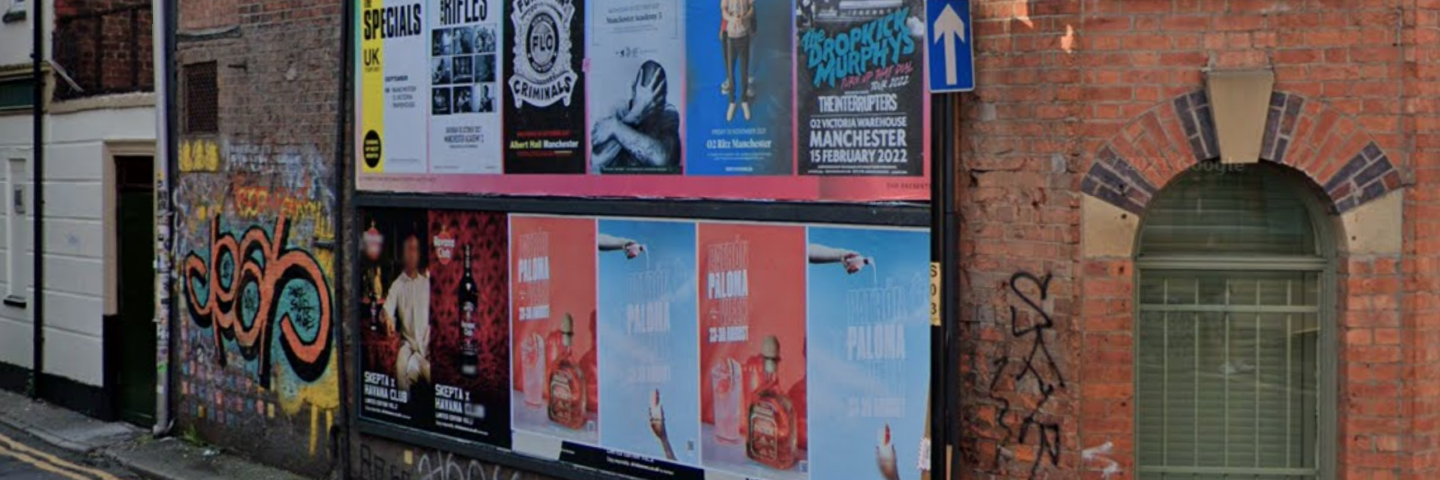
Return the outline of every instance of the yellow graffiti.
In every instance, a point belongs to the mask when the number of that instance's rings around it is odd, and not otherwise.
[[[312,456],[316,454],[318,441],[322,434],[328,434],[329,427],[322,429],[319,420],[323,414],[328,422],[339,406],[339,387],[336,372],[336,357],[332,356],[324,376],[313,383],[298,382],[294,376],[284,371],[286,367],[278,364],[273,374],[277,382],[283,382],[277,398],[283,413],[290,417],[299,417],[308,406],[310,415],[309,452]]]
[[[220,170],[220,157],[219,148],[215,141],[207,140],[193,140],[186,142],[182,142],[180,146],[179,164],[181,172],[215,172]]]

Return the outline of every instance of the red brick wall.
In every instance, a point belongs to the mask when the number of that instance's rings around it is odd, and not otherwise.
[[[74,91],[63,81],[58,93],[63,97],[85,96],[98,94],[153,90],[153,26],[149,0],[55,0],[56,23],[53,35],[56,60],[85,92]]]
[[[1440,462],[1440,242],[1440,169],[1440,38],[1436,0],[1083,0],[979,0],[975,5],[979,90],[965,99],[961,120],[963,153],[961,205],[963,397],[961,478],[1134,478],[1133,262],[1128,257],[1084,258],[1080,250],[1080,199],[1087,194],[1140,215],[1154,193],[1189,166],[1217,155],[1204,89],[1203,68],[1274,68],[1277,82],[1263,160],[1285,164],[1309,177],[1333,209],[1343,213],[1395,190],[1407,191],[1404,255],[1343,256],[1338,270],[1339,412],[1339,479],[1437,478]],[[1021,272],[1053,277],[1041,308],[1055,324],[1042,335],[1054,361],[1032,356],[1035,332],[1015,333],[1035,324],[1037,289],[1029,280],[1012,289],[1011,278]],[[1041,426],[1055,432],[1042,443]]]
[[[235,26],[240,23],[239,10],[240,0],[186,0],[178,2],[178,23],[180,31],[187,32]],[[327,2],[315,2],[319,4]]]
[[[341,210],[336,189],[341,170],[335,163],[342,58],[340,2],[183,0],[179,14],[180,32],[175,60],[181,80],[177,105],[183,116],[187,111],[185,75],[187,66],[213,62],[217,83],[218,132],[181,135],[180,171],[174,180],[176,258],[213,258],[216,234],[242,236],[253,228],[277,246],[313,262],[320,275],[309,284],[327,295],[310,297],[308,322],[320,331],[331,332],[342,319],[336,227]],[[333,335],[317,336],[316,349],[327,353],[314,359],[288,355],[283,346],[298,341],[279,326],[280,316],[270,316],[268,330],[225,321],[220,307],[198,313],[181,292],[173,340],[176,431],[194,431],[208,442],[272,465],[322,479],[340,471],[341,441],[346,428],[340,388],[342,340]],[[204,283],[208,278],[204,269],[181,270],[179,284]],[[255,295],[270,296],[277,303],[288,287],[260,284]]]

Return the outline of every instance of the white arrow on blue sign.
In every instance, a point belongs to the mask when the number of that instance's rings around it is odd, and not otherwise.
[[[929,84],[931,93],[940,93],[973,91],[975,87],[970,0],[927,0],[927,35],[929,76]]]

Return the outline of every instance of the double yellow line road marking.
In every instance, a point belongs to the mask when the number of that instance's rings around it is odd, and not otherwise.
[[[116,477],[103,471],[85,467],[66,461],[48,453],[35,449],[0,433],[0,457],[9,457],[44,471],[72,480],[120,480]]]

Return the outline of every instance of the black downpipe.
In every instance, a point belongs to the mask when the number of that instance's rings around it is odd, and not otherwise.
[[[931,337],[932,358],[931,371],[931,441],[931,480],[948,480],[954,468],[956,444],[954,427],[959,409],[959,391],[956,369],[959,360],[957,327],[959,277],[958,252],[958,222],[955,178],[959,159],[956,122],[958,111],[958,94],[938,94],[931,97],[932,136],[934,157],[932,162],[931,249],[932,273],[938,280],[939,291],[931,294],[939,297],[938,314],[941,323],[932,326]]]
[[[338,202],[335,208],[335,224],[338,237],[335,243],[335,272],[344,272],[348,266],[346,253],[353,243],[344,240],[350,220],[348,188],[354,183],[350,181],[351,170],[346,139],[350,82],[349,77],[354,46],[353,16],[354,6],[353,0],[342,0],[341,25],[341,43],[338,70],[338,89],[336,123],[334,186]],[[351,418],[349,403],[343,400],[340,404],[342,423],[338,436],[341,478],[351,478],[349,423]],[[346,356],[345,327],[348,321],[334,321],[332,337],[338,339],[337,353],[343,361],[338,362],[339,390],[343,396],[350,392],[348,374],[344,370],[349,363],[343,360]],[[349,303],[339,309],[338,318],[349,319]],[[342,290],[348,283],[332,282],[332,285],[341,285]],[[333,294],[332,299],[339,297]]]
[[[164,65],[160,66],[163,70],[165,78],[165,111],[167,131],[165,135],[166,165],[166,192],[158,192],[166,196],[171,214],[168,218],[170,231],[170,270],[162,274],[173,276],[165,285],[174,285],[176,268],[174,250],[176,243],[178,216],[174,214],[177,204],[173,194],[177,189],[179,178],[178,164],[179,152],[179,133],[183,130],[179,127],[177,54],[178,0],[163,0],[164,15],[163,52]],[[174,380],[175,365],[179,365],[174,342],[179,338],[179,298],[172,287],[169,308],[170,315],[167,322],[167,339],[170,343],[166,348],[168,368],[163,370],[167,376]],[[169,414],[169,424],[161,426],[168,432],[177,415],[174,406],[173,383],[167,381],[166,410]]]
[[[44,114],[46,83],[43,73],[45,37],[44,1],[31,2],[32,28],[33,125],[33,156],[32,171],[33,179],[31,209],[33,217],[33,268],[32,272],[33,292],[31,296],[33,331],[31,390],[32,398],[42,398],[42,378],[44,371],[44,305],[43,286],[44,282],[43,241],[44,230],[43,213],[43,169],[45,153],[44,136]]]

